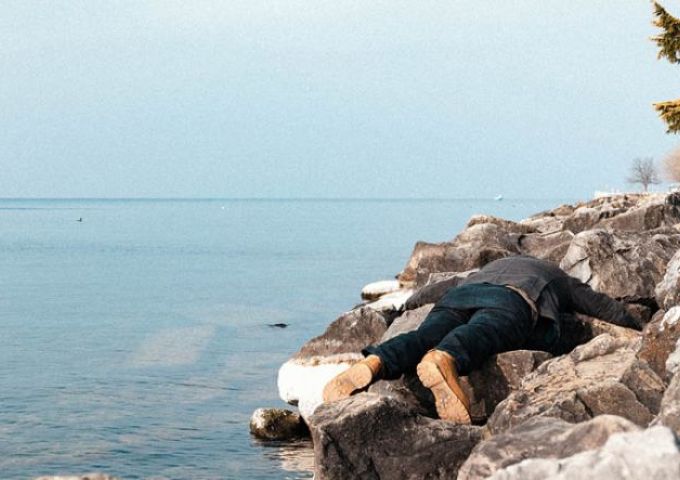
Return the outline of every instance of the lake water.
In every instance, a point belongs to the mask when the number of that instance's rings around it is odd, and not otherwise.
[[[40,475],[101,471],[127,479],[294,479],[311,477],[312,457],[308,442],[297,445],[262,444],[249,437],[248,418],[256,407],[285,407],[276,390],[277,368],[308,339],[321,333],[329,322],[358,302],[361,286],[372,281],[391,278],[403,268],[416,240],[441,241],[452,239],[473,213],[488,213],[516,220],[564,202],[559,200],[213,200],[0,200],[0,479],[25,479]],[[285,330],[266,326],[280,321],[291,325]]]

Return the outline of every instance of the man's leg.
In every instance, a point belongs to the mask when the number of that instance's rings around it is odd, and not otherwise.
[[[458,376],[467,374],[472,370],[479,367],[487,358],[496,353],[520,348],[524,345],[532,330],[532,313],[528,305],[515,293],[507,289],[493,291],[496,304],[476,310],[467,323],[455,329],[445,336],[432,352],[427,353],[416,369],[422,384],[433,392],[439,418],[468,425],[471,421],[469,400],[459,384]]]
[[[375,355],[380,358],[382,366],[380,377],[384,379],[396,379],[406,372],[413,371],[427,351],[435,347],[453,330],[459,328],[467,322],[471,312],[459,310],[441,303],[435,306],[417,330],[402,334],[375,346],[369,346],[361,352],[366,356]]]
[[[524,304],[519,304],[520,308],[483,308],[475,311],[468,323],[455,329],[445,336],[435,349],[449,353],[455,359],[458,375],[467,375],[473,370],[479,368],[484,361],[493,355],[503,352],[522,348],[526,343],[532,331],[532,320],[530,308]]]
[[[335,377],[325,387],[323,393],[324,401],[328,402],[346,398],[355,392],[366,387],[378,378],[389,379],[396,379],[405,372],[413,370],[426,352],[436,345],[453,329],[464,324],[470,314],[444,305],[437,304],[417,330],[399,335],[377,346],[370,346],[362,351],[366,358]]]

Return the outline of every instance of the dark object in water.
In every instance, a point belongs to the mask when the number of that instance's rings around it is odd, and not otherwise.
[[[83,220],[81,216],[77,221],[78,222],[82,222]]]
[[[285,328],[289,325],[285,323],[275,323],[273,324],[268,324],[269,327],[284,328]]]

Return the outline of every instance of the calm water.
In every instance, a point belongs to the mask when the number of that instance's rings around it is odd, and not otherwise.
[[[307,339],[322,332],[330,321],[359,301],[360,287],[371,281],[390,278],[403,267],[416,240],[442,241],[454,237],[472,213],[490,213],[514,220],[561,203],[557,200],[452,201],[77,200],[0,200],[0,478],[10,480],[48,474],[102,471],[125,478],[218,479],[226,478],[281,479],[311,478],[311,453],[307,444],[286,447],[256,443],[248,433],[248,418],[256,407],[284,407],[276,392],[277,368]],[[291,324],[287,329],[272,329],[267,324],[281,322]]]

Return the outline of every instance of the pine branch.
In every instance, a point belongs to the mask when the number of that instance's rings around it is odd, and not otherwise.
[[[662,119],[668,125],[667,133],[676,133],[680,132],[680,99],[662,102],[653,104],[654,108],[656,109]]]
[[[664,31],[660,34],[651,38],[656,43],[659,48],[658,58],[665,58],[672,63],[680,63],[680,20],[667,12],[658,2],[653,1],[655,18],[652,24]]]

